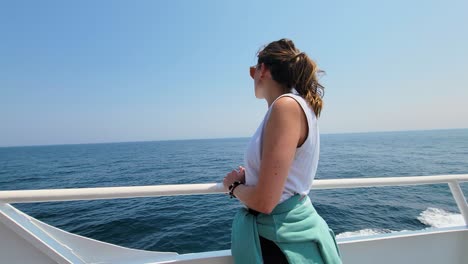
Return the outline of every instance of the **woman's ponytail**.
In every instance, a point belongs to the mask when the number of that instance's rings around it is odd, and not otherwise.
[[[293,89],[294,87],[298,93],[310,104],[315,113],[317,117],[320,116],[321,110],[323,106],[322,96],[323,98],[324,87],[318,82],[317,73],[322,71],[318,69],[316,63],[309,58],[304,52],[301,52],[294,56],[293,57],[292,68],[292,72],[291,76],[294,81]]]

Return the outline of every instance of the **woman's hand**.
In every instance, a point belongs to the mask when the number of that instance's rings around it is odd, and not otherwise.
[[[233,170],[224,177],[223,184],[224,188],[227,194],[229,191],[229,187],[233,182],[238,181],[245,183],[245,168],[241,166],[239,166],[239,170]]]

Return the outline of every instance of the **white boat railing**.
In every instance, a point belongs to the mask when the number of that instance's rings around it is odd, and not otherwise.
[[[75,188],[55,189],[23,190],[14,190],[0,191],[0,203],[28,203],[58,201],[89,200],[125,198],[146,197],[166,196],[185,195],[210,194],[225,193],[222,183],[205,183],[203,184],[182,184],[160,185],[136,186],[114,187]],[[310,189],[327,189],[350,188],[391,186],[418,185],[447,183],[467,227],[468,225],[468,205],[465,197],[460,187],[459,182],[464,182],[468,181],[468,174],[458,174],[454,175],[413,176],[391,177],[356,178],[336,179],[315,179]]]

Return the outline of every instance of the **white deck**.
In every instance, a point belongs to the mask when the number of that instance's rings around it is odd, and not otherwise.
[[[86,190],[74,189],[60,190],[61,196],[53,192],[29,191],[0,191],[0,263],[156,263],[233,263],[230,250],[226,250],[187,254],[178,254],[174,252],[158,252],[132,249],[115,245],[73,234],[49,225],[24,213],[5,201],[15,202],[90,199],[105,199],[107,194],[101,192],[103,188],[86,188]],[[409,231],[367,236],[343,238],[336,238],[344,264],[389,263],[443,263],[464,264],[468,263],[468,228],[465,214],[467,206],[466,201],[458,185],[458,181],[468,181],[468,175],[457,175],[445,176],[426,176],[386,178],[366,178],[364,182],[354,181],[342,182],[340,186],[331,187],[325,183],[321,183],[323,188],[350,188],[363,185],[370,186],[378,186],[438,183],[447,181],[465,220],[465,225],[461,226],[445,228],[430,228],[418,231]],[[128,189],[120,189],[121,193],[115,192],[117,187],[110,187],[113,198],[134,197]],[[137,197],[157,196],[159,189],[145,192],[133,192]],[[215,193],[221,190],[207,186],[208,190],[201,191],[199,185],[195,192],[200,193]],[[182,190],[165,190],[163,195],[172,195]],[[92,189],[101,189],[94,193]],[[183,191],[187,191],[185,184]],[[341,186],[350,184],[346,187]]]

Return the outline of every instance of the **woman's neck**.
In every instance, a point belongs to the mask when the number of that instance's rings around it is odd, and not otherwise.
[[[281,95],[285,93],[284,91],[286,90],[285,88],[279,85],[271,85],[267,90],[271,92],[265,96],[265,100],[267,101],[268,107],[269,108],[276,99]]]

